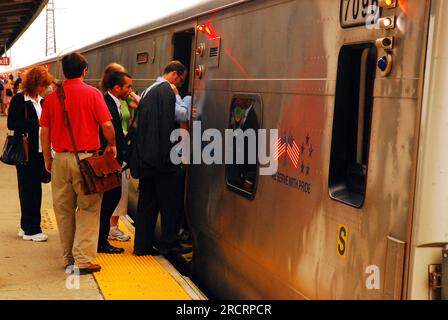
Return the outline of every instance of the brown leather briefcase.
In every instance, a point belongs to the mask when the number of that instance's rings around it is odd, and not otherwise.
[[[96,155],[79,161],[79,166],[83,182],[83,188],[84,194],[88,195],[106,192],[118,187],[121,186],[121,182],[122,174],[121,176],[122,168],[116,159],[110,155],[106,154],[102,155]]]

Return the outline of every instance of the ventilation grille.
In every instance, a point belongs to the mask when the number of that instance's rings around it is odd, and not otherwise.
[[[209,57],[212,58],[217,57],[219,52],[219,47],[214,47],[210,48],[210,53]]]

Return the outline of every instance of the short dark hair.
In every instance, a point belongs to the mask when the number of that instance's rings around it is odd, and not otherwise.
[[[85,57],[81,54],[77,52],[75,52],[63,57],[62,61],[62,65],[63,71],[65,78],[69,79],[73,79],[80,78],[85,69],[88,67],[88,63]]]
[[[181,75],[185,72],[186,68],[180,61],[171,61],[171,62],[167,64],[164,70],[164,75],[169,74],[169,73],[174,71],[180,75]]]
[[[125,80],[124,80],[126,77],[132,79],[132,78],[128,73],[120,71],[117,71],[113,72],[108,76],[105,88],[108,90],[114,89],[115,85],[120,85],[118,86],[123,87],[125,84]]]

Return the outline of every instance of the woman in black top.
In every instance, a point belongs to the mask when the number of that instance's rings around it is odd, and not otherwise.
[[[20,136],[27,135],[29,146],[29,162],[25,165],[20,165],[16,166],[17,170],[20,204],[21,208],[21,228],[19,236],[28,241],[42,242],[47,241],[48,236],[42,232],[41,223],[42,182],[49,182],[49,175],[46,173],[40,140],[40,129],[39,120],[42,113],[43,98],[42,97],[48,88],[52,83],[52,78],[47,69],[41,66],[30,69],[25,75],[21,87],[22,91],[16,94],[11,101],[7,122],[8,129],[13,130],[15,135]]]

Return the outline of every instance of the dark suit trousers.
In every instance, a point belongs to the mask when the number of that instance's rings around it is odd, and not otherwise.
[[[28,164],[24,166],[16,166],[18,181],[19,195],[21,210],[21,228],[24,230],[25,234],[29,236],[42,233],[41,226],[41,215],[42,189],[41,180],[44,163],[43,155],[41,153],[37,154],[30,153],[30,158]]]
[[[108,245],[108,237],[110,229],[110,220],[121,198],[122,189],[121,186],[104,193],[101,206],[100,221],[100,226],[98,246]]]
[[[140,179],[140,187],[136,223],[134,253],[143,254],[151,250],[154,243],[154,233],[159,211],[161,215],[161,223],[162,235],[160,241],[160,247],[168,249],[177,243],[178,238],[179,224],[182,213],[183,194],[182,190],[182,173],[179,171],[164,173],[157,172],[148,177]]]

